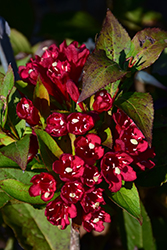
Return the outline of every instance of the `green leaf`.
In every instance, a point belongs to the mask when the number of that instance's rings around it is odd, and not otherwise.
[[[11,90],[14,85],[14,76],[13,71],[11,65],[9,65],[8,70],[5,76],[4,77],[1,73],[0,82],[0,126],[3,128],[5,124],[6,123],[8,110],[7,99]]]
[[[11,199],[6,193],[1,190],[0,191],[0,208],[1,208]]]
[[[124,59],[126,58],[126,54],[130,51],[131,45],[131,39],[126,31],[114,16],[111,12],[112,11],[108,10],[106,16],[105,20],[104,20],[102,29],[98,38],[97,37],[96,46],[96,50],[105,50],[107,57],[112,60],[118,63],[120,63],[120,61],[123,54]]]
[[[3,208],[1,209],[2,211],[3,218],[6,224],[13,229],[14,232],[22,247],[26,250],[31,250],[29,249],[38,250],[60,250],[69,249],[70,239],[70,227],[62,231],[55,226],[48,222],[44,214],[44,210],[39,210],[34,208],[28,204],[8,204]]]
[[[5,156],[16,162],[20,167],[23,170],[25,170],[27,165],[27,161],[29,149],[30,140],[30,136],[28,133],[27,135],[23,137],[23,138],[8,145],[9,146],[4,146],[4,147],[0,149],[0,152]]]
[[[14,168],[18,168],[19,167],[18,164],[7,157],[5,156],[0,152],[0,168],[4,167],[8,168],[13,167]]]
[[[111,129],[109,127],[103,131],[106,133],[106,137],[105,141],[102,142],[102,145],[107,147],[111,149],[112,149],[113,143],[113,139]]]
[[[5,133],[0,131],[0,145],[5,145],[6,146],[11,143],[15,141],[14,139],[13,139]]]
[[[154,114],[153,103],[151,95],[148,93],[139,93],[136,92],[132,93],[128,93],[124,94],[117,99],[114,103],[115,105],[123,111],[134,121],[137,126],[142,132],[146,138],[149,144],[149,146],[151,146],[152,138],[152,134],[153,118]]]
[[[32,197],[30,196],[28,191],[31,185],[32,184],[25,184],[17,180],[11,179],[0,180],[0,188],[4,191],[10,196],[13,198],[18,200],[24,202],[32,204],[36,204],[40,205],[41,204],[45,204],[45,202],[41,200],[42,199],[38,196],[36,197]]]
[[[48,170],[52,170],[52,166],[53,162],[59,158],[62,153],[63,155],[63,152],[56,142],[48,133],[44,131],[39,129],[35,129],[36,134],[38,139],[39,147],[41,155],[42,158],[45,165]]]
[[[154,242],[150,220],[146,212],[144,207],[141,202],[141,209],[142,213],[143,221],[142,225],[138,224],[140,223],[132,217],[125,211],[123,211],[124,223],[125,230],[124,237],[126,237],[126,249],[129,250],[135,249],[136,246],[139,249],[150,250],[155,250],[156,248]]]
[[[158,28],[147,28],[137,33],[132,40],[133,48],[134,49],[130,51],[129,56],[133,56],[135,58],[132,60],[137,62],[137,64],[135,65],[138,70],[141,70],[149,66],[155,62],[158,58],[165,47],[167,47],[167,32],[163,31],[162,31]]]
[[[141,216],[141,212],[139,196],[137,189],[134,183],[133,184],[129,183],[124,187],[122,187],[119,191],[115,193],[111,193],[109,190],[105,190],[110,199],[120,207],[126,210],[129,214],[135,218],[141,223],[142,221]],[[128,186],[129,184],[129,188]]]
[[[36,174],[40,174],[38,172],[34,171],[23,171],[20,169],[13,168],[9,168],[3,167],[5,168],[0,168],[0,181],[3,180],[9,179],[13,179],[19,181],[20,181],[25,184],[30,184],[30,181],[32,177]]]
[[[19,120],[21,119],[17,116],[16,109],[16,107],[17,105],[20,100],[20,94],[16,88],[17,87],[13,87],[9,95],[8,102],[8,113],[7,122],[10,128],[13,133],[18,139],[22,137],[25,131],[26,127],[26,121],[23,119]]]
[[[43,84],[39,76],[38,79],[38,80],[34,90],[33,99],[34,106],[39,110],[41,115],[45,118],[49,116],[50,112],[50,99],[49,94],[47,90]]]
[[[118,80],[122,78],[127,72],[123,71],[116,62],[112,61],[106,57],[105,52],[101,50],[94,53],[89,56],[86,62],[84,67],[83,78],[83,82],[82,91],[80,96],[77,102],[81,102],[92,95],[96,92],[102,88],[103,88],[109,84]]]

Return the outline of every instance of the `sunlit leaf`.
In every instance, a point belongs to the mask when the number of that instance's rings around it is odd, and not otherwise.
[[[49,116],[50,112],[50,101],[49,94],[47,90],[43,84],[40,78],[41,77],[39,77],[36,85],[34,91],[33,98],[33,102],[36,108],[39,110],[41,115],[45,118]]]
[[[24,202],[32,204],[45,204],[45,202],[41,200],[42,199],[38,196],[36,197],[32,197],[30,196],[28,191],[31,185],[32,184],[25,184],[17,180],[11,179],[0,180],[0,188],[4,191],[10,196],[13,198],[18,200]]]
[[[139,93],[135,92],[133,93],[128,93],[124,94],[117,99],[114,104],[123,111],[134,121],[137,126],[142,132],[146,138],[151,147],[152,135],[153,117],[154,113],[152,97],[149,93]]]
[[[112,193],[108,190],[105,191],[111,200],[115,203],[120,207],[124,209],[132,216],[137,219],[140,223],[142,222],[141,213],[140,203],[139,196],[137,189],[134,183],[133,184],[129,183],[129,187],[127,184],[126,186],[121,188],[118,192],[114,193]]]
[[[112,61],[106,57],[106,56],[104,51],[98,51],[95,53],[91,54],[88,58],[84,67],[82,92],[77,102],[81,102],[95,93],[102,88],[103,88],[109,84],[118,80],[124,76],[127,72],[123,71],[116,62]]]
[[[131,45],[131,40],[127,32],[118,21],[111,12],[112,11],[108,10],[106,16],[105,20],[104,20],[102,29],[98,38],[97,37],[96,46],[96,50],[105,50],[107,57],[114,61],[118,63],[120,63],[120,62],[122,55],[124,59],[126,58],[126,54],[130,51]]]
[[[136,66],[138,70],[141,70],[149,66],[155,62],[158,58],[163,50],[163,49],[167,47],[167,32],[163,31],[158,28],[147,28],[137,33],[132,40],[132,42],[133,50],[130,51],[129,56],[133,56],[133,62],[137,61],[136,62]]]
[[[25,170],[27,165],[27,159],[29,150],[30,136],[31,135],[27,135],[21,139],[10,144],[8,146],[4,146],[4,147],[0,149],[0,152],[5,156],[14,161],[19,165],[22,170]]]

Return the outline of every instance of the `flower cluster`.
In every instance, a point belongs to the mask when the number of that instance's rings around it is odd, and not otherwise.
[[[79,95],[78,81],[89,52],[83,44],[78,48],[78,43],[74,42],[68,46],[63,42],[59,48],[55,45],[50,46],[44,53],[42,57],[37,57],[24,67],[20,67],[19,71],[21,78],[31,84],[35,85],[39,76],[49,93],[62,105],[64,99],[66,103],[66,110],[52,110],[50,115],[45,119],[45,131],[57,142],[69,134],[73,135],[71,142],[73,149],[71,153],[64,152],[52,165],[52,172],[43,172],[34,176],[31,180],[32,184],[28,192],[32,196],[40,196],[43,201],[47,202],[45,211],[45,215],[50,223],[64,229],[69,225],[69,218],[74,218],[79,214],[81,214],[82,225],[89,233],[91,230],[102,231],[104,227],[103,223],[112,221],[109,214],[105,212],[104,187],[103,183],[107,182],[110,192],[118,192],[121,188],[124,182],[133,182],[137,177],[136,169],[144,171],[146,168],[151,169],[155,164],[149,159],[155,156],[153,149],[149,147],[147,140],[143,134],[132,120],[123,111],[119,109],[111,114],[114,100],[106,89],[99,90],[91,101],[91,105],[79,103],[80,112],[75,109]],[[28,124],[33,127],[37,125],[40,126],[40,118],[38,111],[30,100],[23,98],[17,105],[17,114],[21,119],[25,119]],[[110,120],[107,124],[112,132],[112,146],[107,146],[104,139],[100,133],[105,131],[103,128],[106,112]],[[54,199],[54,193],[59,191],[60,195]]]
[[[54,96],[56,100],[60,105],[65,101],[67,106],[69,100],[68,85],[67,87],[68,81],[72,81],[76,85],[77,85],[84,65],[89,54],[89,51],[84,44],[78,47],[78,42],[74,41],[68,47],[65,41],[58,47],[54,44],[47,48],[41,57],[37,56],[33,59],[25,66],[19,66],[19,72],[21,79],[30,84],[36,85],[39,76],[42,82],[48,91],[50,95]]]

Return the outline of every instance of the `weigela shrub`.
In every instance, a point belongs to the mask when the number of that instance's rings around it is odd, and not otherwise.
[[[39,126],[61,146],[61,141],[66,144],[67,137],[71,139],[70,152],[69,154],[69,147],[52,164],[52,171],[39,173],[31,179],[32,185],[29,189],[30,196],[40,196],[43,201],[50,202],[46,205],[45,214],[49,222],[63,229],[70,223],[69,218],[74,218],[81,213],[82,226],[89,232],[94,229],[99,232],[104,229],[103,223],[111,221],[110,215],[105,211],[106,203],[104,196],[106,186],[112,192],[118,192],[125,182],[133,182],[137,177],[136,169],[144,171],[146,168],[150,169],[155,165],[150,159],[155,156],[154,150],[149,145],[144,135],[132,119],[121,110],[117,108],[113,109],[114,101],[109,92],[104,88],[96,92],[90,103],[86,102],[77,103],[80,94],[79,81],[85,63],[89,53],[84,44],[79,47],[77,42],[73,42],[68,47],[64,41],[59,47],[53,45],[48,48],[41,57],[38,56],[25,66],[19,68],[20,77],[29,84],[36,85],[39,75],[43,85],[51,96],[55,98],[51,112],[42,123],[38,111],[29,99],[24,98],[18,103],[16,111],[20,119],[25,119],[30,126]],[[55,198],[53,194],[60,192],[59,196]],[[61,108],[55,103],[58,102]],[[108,134],[104,131],[111,131]],[[80,207],[80,211],[78,213],[78,207]]]

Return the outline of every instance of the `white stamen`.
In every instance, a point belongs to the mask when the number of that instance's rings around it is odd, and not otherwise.
[[[65,172],[69,173],[73,171],[72,168],[68,167],[65,169]]]
[[[94,149],[95,147],[96,146],[92,143],[89,143],[89,147],[90,149]]]
[[[63,125],[64,123],[65,122],[61,120],[60,123],[60,125]]]
[[[130,142],[134,145],[138,145],[138,141],[135,139],[130,139]]]
[[[94,179],[93,180],[96,182],[98,181],[99,177],[100,176],[96,176],[92,178]]]
[[[57,62],[53,62],[52,65],[54,67],[58,66],[57,65]]]
[[[119,168],[117,166],[115,169],[115,173],[119,175],[121,172]]]
[[[73,198],[77,195],[74,193],[70,193],[69,196]]]
[[[30,74],[33,70],[34,69],[29,69],[28,74]]]
[[[72,122],[75,123],[79,122],[79,120],[75,118],[74,119],[73,117]]]
[[[29,104],[24,104],[23,106],[28,109],[29,109]]]
[[[95,223],[99,222],[99,218],[95,218],[93,221],[93,223]]]
[[[44,195],[45,198],[48,198],[50,194],[49,192],[46,192]]]
[[[94,209],[98,208],[100,204],[99,202],[96,202],[93,206]]]

